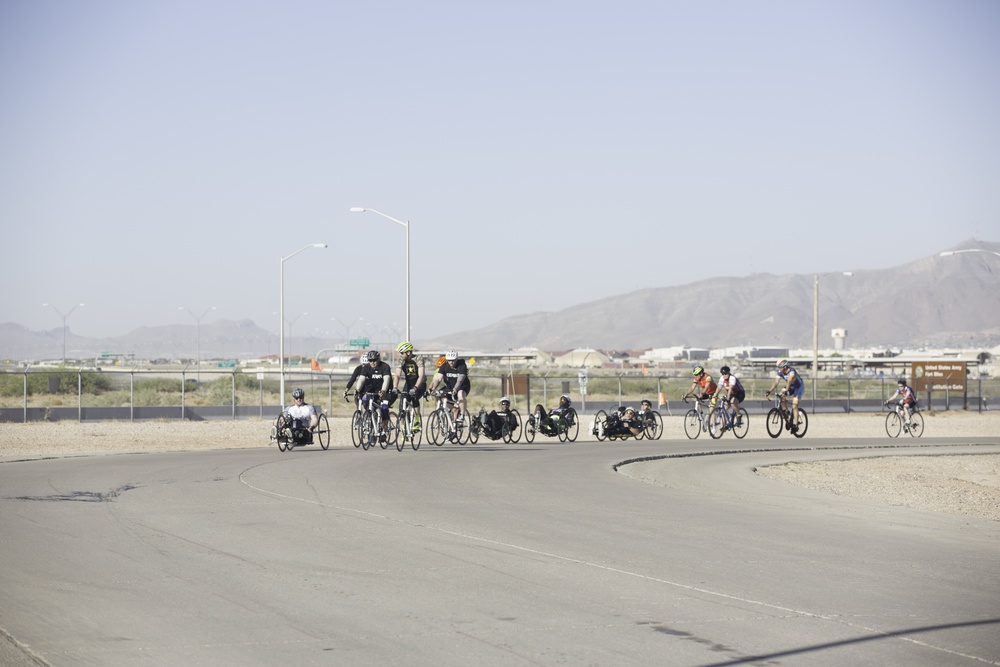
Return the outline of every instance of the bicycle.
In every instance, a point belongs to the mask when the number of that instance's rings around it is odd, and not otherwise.
[[[911,406],[909,423],[906,420],[902,402],[895,402],[894,408],[888,412],[886,420],[885,427],[888,436],[893,438],[898,437],[901,431],[908,434],[912,437],[920,437],[924,429],[924,421],[916,403]],[[884,406],[889,408],[891,402],[887,401]]]
[[[775,406],[771,408],[767,414],[766,423],[767,432],[771,438],[777,438],[783,430],[791,430],[792,424],[791,415],[786,405],[786,397],[783,391],[774,395]],[[808,416],[803,407],[799,405],[798,412],[798,419],[796,423],[797,429],[792,433],[797,439],[804,436],[808,428]]]
[[[697,439],[702,431],[708,431],[710,426],[710,415],[712,411],[709,407],[708,401],[704,399],[695,398],[695,407],[688,410],[685,415],[684,420],[684,429],[686,434],[689,439]],[[689,403],[688,397],[684,397],[684,403]]]
[[[429,416],[427,422],[427,435],[428,441],[436,446],[441,446],[446,442],[456,442],[461,445],[465,445],[470,439],[470,429],[466,428],[465,419],[455,419],[452,411],[458,404],[450,392],[435,391],[430,393],[437,401],[437,407]]]
[[[398,451],[402,451],[408,441],[414,451],[419,449],[422,439],[422,431],[420,426],[415,424],[416,416],[416,412],[414,408],[414,400],[408,392],[400,392],[399,397],[400,403],[397,418],[398,427],[396,445]]]
[[[369,450],[377,441],[384,450],[390,444],[395,444],[397,439],[396,416],[388,410],[388,401],[384,401],[380,404],[376,404],[376,395],[372,393],[366,393],[361,396],[359,404],[352,417],[352,441],[355,447],[361,447],[365,450]]]
[[[713,439],[719,439],[725,431],[731,430],[738,439],[742,439],[747,435],[749,427],[749,416],[746,410],[741,407],[736,411],[729,409],[730,401],[728,397],[724,397],[709,415],[710,425],[708,430]]]

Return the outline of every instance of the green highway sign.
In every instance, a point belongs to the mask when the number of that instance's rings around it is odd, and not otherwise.
[[[349,343],[351,347],[367,347],[370,345],[370,341],[368,337],[362,338],[350,339]]]

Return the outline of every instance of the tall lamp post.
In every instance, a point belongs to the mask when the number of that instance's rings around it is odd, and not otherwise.
[[[284,299],[283,276],[284,265],[285,261],[305,250],[312,247],[319,248],[327,248],[327,243],[313,243],[305,246],[286,256],[280,258],[280,280],[279,295],[280,299],[279,318],[280,319],[279,352],[280,400],[282,408],[284,407],[285,395],[284,358]]]
[[[67,322],[70,315],[74,312],[77,307],[85,306],[85,303],[76,304],[65,315],[57,308],[55,306],[45,302],[42,307],[51,307],[62,317],[63,323],[63,343],[62,356],[63,364],[65,365],[67,356],[66,355],[66,344]]]
[[[363,212],[371,212],[381,216],[401,226],[405,229],[405,249],[406,263],[405,298],[405,339],[410,341],[410,251],[410,232],[409,221],[402,221],[371,208],[353,207],[349,210],[354,213]]]
[[[828,274],[814,274],[814,317],[813,340],[813,370],[812,393],[813,409],[815,409],[815,404],[817,393],[818,371],[819,313],[818,296],[819,275],[830,275]],[[848,276],[852,276],[854,272],[841,272],[841,275]]]
[[[184,306],[177,308],[180,310],[186,311],[195,319],[196,323],[197,353],[197,359],[198,381],[200,384],[200,364],[201,360],[200,353],[200,324],[203,318],[211,311],[216,310],[215,306],[208,308],[200,317],[196,315],[190,310]]]

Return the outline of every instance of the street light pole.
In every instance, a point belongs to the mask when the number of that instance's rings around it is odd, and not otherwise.
[[[409,221],[403,221],[392,217],[374,209],[358,207],[353,207],[349,210],[354,213],[361,212],[373,212],[401,226],[405,229],[405,268],[406,272],[405,287],[405,338],[409,342],[411,329],[410,324],[410,232]]]
[[[77,307],[85,306],[84,303],[77,304],[64,315],[53,305],[44,302],[43,307],[51,307],[62,317],[63,323],[63,351],[62,358],[64,366],[66,362],[66,344],[67,322],[70,315],[74,312]]]
[[[200,317],[195,315],[192,311],[187,308],[182,306],[177,309],[183,310],[189,313],[196,320],[197,356],[197,380],[200,384],[200,364],[201,360],[200,353],[200,324],[202,319],[212,310],[216,310],[215,306],[208,308]]]
[[[319,248],[327,248],[327,243],[314,243],[302,247],[289,255],[280,258],[280,272],[279,295],[280,304],[279,313],[279,324],[280,328],[279,343],[279,354],[280,400],[282,409],[284,408],[285,396],[284,355],[284,299],[283,276],[284,262],[294,256],[307,249],[312,247]]]
[[[814,274],[814,310],[813,345],[813,362],[812,393],[813,409],[815,409],[815,405],[817,394],[818,370],[819,313],[818,296],[819,275],[829,275],[827,274]],[[854,272],[841,272],[845,276],[852,276]]]

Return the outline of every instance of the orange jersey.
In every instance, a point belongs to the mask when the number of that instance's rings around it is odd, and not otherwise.
[[[717,384],[709,374],[705,373],[700,378],[695,381],[702,389],[705,394],[714,394],[717,389]]]

